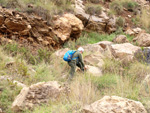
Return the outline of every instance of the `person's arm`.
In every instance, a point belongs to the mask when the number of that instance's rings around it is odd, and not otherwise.
[[[82,69],[84,69],[84,65],[83,61],[82,56],[83,55],[79,54],[79,62],[81,63],[82,67]]]

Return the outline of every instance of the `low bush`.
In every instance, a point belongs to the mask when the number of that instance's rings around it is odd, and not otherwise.
[[[87,4],[85,7],[85,11],[87,14],[94,15],[100,15],[102,11],[102,9],[101,5],[99,5]]]
[[[121,3],[119,2],[121,1],[113,1],[110,5],[110,9],[114,12],[119,15],[120,14],[123,12],[123,7]]]

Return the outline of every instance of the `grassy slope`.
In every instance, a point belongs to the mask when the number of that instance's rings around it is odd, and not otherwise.
[[[52,112],[56,112],[58,113],[63,111],[64,113],[77,112],[81,112],[83,106],[91,103],[101,98],[105,95],[115,95],[131,99],[140,101],[144,104],[147,109],[149,105],[147,104],[148,100],[147,98],[139,94],[139,90],[141,86],[141,75],[145,75],[149,73],[149,67],[144,64],[136,62],[131,64],[125,65],[118,61],[110,59],[106,59],[103,68],[104,75],[101,77],[94,77],[88,73],[84,73],[84,74],[77,72],[73,80],[69,86],[71,91],[72,92],[65,94],[64,92],[61,97],[54,102],[49,101],[49,104],[45,105],[36,108],[31,112],[35,113]],[[25,54],[21,51],[23,48],[14,49],[14,45],[9,45],[8,49],[6,45],[0,47],[0,71],[1,75],[5,76],[7,75],[12,77],[16,80],[20,81],[29,86],[32,84],[43,81],[49,81],[54,80],[59,81],[61,85],[68,79],[61,76],[68,75],[69,67],[66,62],[64,62],[61,58],[57,58],[54,56],[49,56],[50,62],[47,62],[47,58],[43,57],[46,55],[41,56],[41,54],[36,55],[39,59],[42,57],[44,61],[36,59],[36,64],[31,64],[24,55]],[[18,94],[20,90],[16,85],[13,85],[11,81],[3,81],[0,86],[4,90],[0,94],[0,105],[2,109],[6,112],[11,112],[10,107],[14,99]],[[111,40],[113,35],[107,36],[109,35],[99,35],[96,33],[91,33],[84,35],[84,38],[80,38],[85,42],[90,35],[89,42],[93,43],[97,42],[95,40],[99,41],[104,40]],[[8,67],[4,66],[10,61],[15,61],[14,65]],[[23,111],[29,113],[30,111]],[[91,38],[92,36],[97,38]],[[17,54],[13,54],[14,52]],[[74,48],[73,46],[70,47]]]
[[[31,112],[36,113],[47,113],[54,112],[59,113],[59,112],[63,113],[81,112],[82,108],[85,104],[89,104],[101,98],[105,95],[115,95],[135,100],[141,101],[147,109],[150,106],[148,102],[150,97],[145,97],[139,94],[139,90],[141,86],[141,75],[145,75],[149,73],[149,66],[141,63],[136,62],[128,65],[124,65],[118,61],[106,59],[103,68],[104,72],[104,76],[100,77],[94,77],[88,73],[81,74],[77,72],[75,75],[74,79],[69,86],[71,91],[69,94],[63,94],[59,99],[54,102],[50,101],[48,105],[44,105],[36,108]],[[69,67],[66,62],[59,58],[52,57],[50,52],[46,50],[39,50],[36,56],[31,55],[29,50],[26,48],[20,48],[15,44],[11,45],[0,46],[0,76],[10,76],[19,81],[29,86],[32,84],[43,81],[49,81],[54,80],[59,81],[62,85],[66,80],[68,78],[63,78],[62,75],[67,75],[70,68]],[[0,83],[0,89],[3,91],[0,91],[0,108],[2,108],[4,112],[12,113],[10,108],[12,103],[14,99],[19,93],[20,89],[10,81],[4,81]],[[105,40],[111,41],[118,34],[123,34],[123,32],[118,30],[117,32],[110,35],[106,34],[100,35],[95,32],[88,33],[84,32],[81,36],[76,42],[70,41],[63,46],[68,47],[72,49],[79,45],[84,45],[90,43],[94,43]],[[41,0],[43,5],[40,5],[53,13],[60,13],[65,12],[63,7],[68,8],[65,10],[70,10],[69,5],[63,3],[60,8],[56,8],[56,4],[49,2],[49,0],[44,0],[49,3],[46,3]],[[137,19],[138,17],[135,18],[135,24],[139,23],[139,21],[143,23],[144,27],[148,30],[150,23],[147,18],[149,18],[146,13],[142,13],[141,21]],[[32,3],[36,5],[34,6],[39,6],[40,0],[34,1],[36,0],[19,0],[21,4],[25,4]],[[6,67],[6,64],[11,61],[15,62],[11,67]],[[0,3],[6,5],[7,0],[1,0]],[[128,40],[131,41],[133,37],[127,36]],[[25,9],[15,8],[20,11]],[[26,12],[32,10],[27,8]],[[30,111],[23,111],[28,113],[32,111]],[[142,12],[145,12],[144,8]],[[56,9],[52,11],[52,9]]]

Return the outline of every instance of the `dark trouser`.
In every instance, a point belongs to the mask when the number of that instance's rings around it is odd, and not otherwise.
[[[76,67],[77,65],[83,72],[84,70],[84,69],[80,62],[76,62],[76,60],[73,60],[69,62],[68,63],[71,68],[70,71],[70,77],[68,78],[72,79],[74,75]]]

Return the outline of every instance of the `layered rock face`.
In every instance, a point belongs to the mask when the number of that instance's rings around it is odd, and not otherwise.
[[[12,105],[12,109],[15,111],[19,111],[27,108],[30,109],[31,109],[35,106],[37,105],[41,105],[43,103],[48,103],[50,99],[51,100],[56,99],[59,95],[62,90],[61,86],[57,83],[59,82],[53,81],[49,81],[51,82],[42,82],[32,85],[29,87],[24,87],[21,91],[20,93],[16,98]]]
[[[102,99],[95,102],[90,105],[85,106],[83,109],[84,113],[147,113],[147,112],[142,104],[143,103],[141,103],[137,101],[131,100],[129,99],[116,96],[106,96],[102,98]]]
[[[76,16],[81,19],[85,26],[87,30],[97,31],[97,32],[101,33],[105,32],[110,33],[115,31],[116,29],[116,17],[109,17],[107,14],[107,10],[103,8],[103,9],[100,15],[96,16],[98,15],[91,15],[86,13],[85,10],[85,6],[83,4],[83,0],[75,0],[75,8]]]
[[[66,14],[61,17],[58,16],[57,20],[54,20],[54,22],[51,26],[47,24],[48,22],[43,20],[42,18],[35,15],[28,15],[25,13],[18,12],[13,10],[10,10],[0,7],[0,33],[5,34],[7,34],[7,38],[1,37],[1,41],[8,38],[12,40],[16,40],[21,43],[29,43],[35,46],[38,46],[39,44],[45,46],[59,47],[66,41],[71,37],[72,38],[78,38],[83,29],[83,25],[81,20],[78,19],[78,18],[71,14]]]

